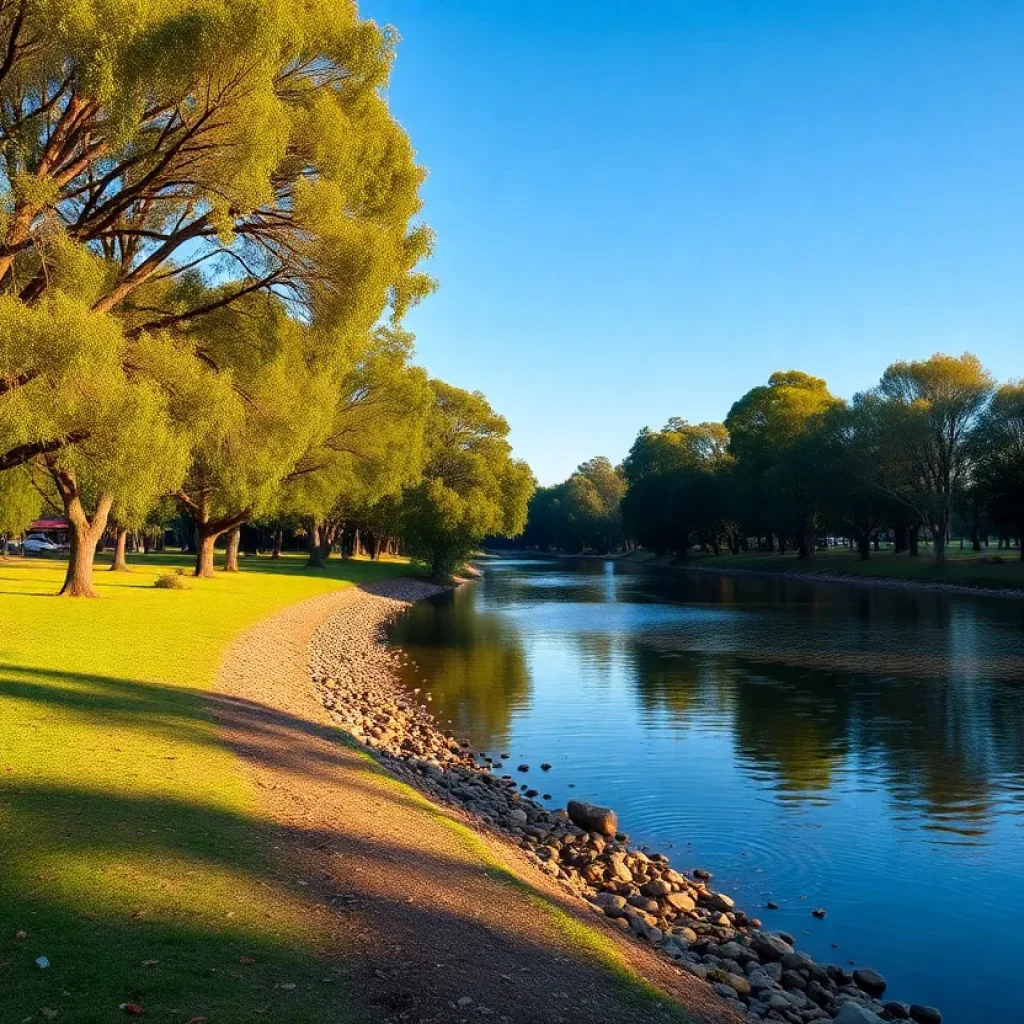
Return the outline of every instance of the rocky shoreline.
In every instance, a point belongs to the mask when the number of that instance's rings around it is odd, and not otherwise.
[[[710,874],[698,868],[687,872],[673,869],[666,856],[638,851],[617,828],[614,811],[571,802],[567,809],[548,809],[535,798],[541,794],[519,783],[507,761],[472,750],[468,742],[442,727],[397,677],[405,655],[386,644],[386,627],[411,604],[443,589],[416,580],[398,580],[368,588],[374,599],[350,601],[321,625],[309,645],[309,672],[318,696],[334,720],[371,751],[383,766],[436,801],[454,805],[521,846],[530,860],[618,927],[657,948],[675,964],[705,981],[749,1021],[777,1021],[801,1024],[814,1021],[865,1024],[876,1021],[913,1020],[921,1024],[941,1024],[941,1014],[935,1008],[885,1000],[886,982],[877,971],[820,965],[795,948],[794,936],[762,930],[761,922],[736,907],[732,898],[709,887]]]

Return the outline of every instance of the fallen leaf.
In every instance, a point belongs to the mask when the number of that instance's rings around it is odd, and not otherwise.
[[[45,956],[40,956],[35,960],[35,964],[41,969],[49,968],[50,964],[49,959]]]
[[[257,962],[255,958],[248,956],[241,956],[238,961],[242,964],[249,965],[254,964]]]
[[[203,1017],[195,1017],[188,1021],[187,1024],[207,1024],[209,1018]]]
[[[142,962],[142,966],[150,968],[157,966],[161,961],[154,959],[150,959]]]
[[[129,1002],[129,1003],[120,1004],[120,1008],[128,1015],[143,1015],[145,1012],[143,1008],[137,1004]]]
[[[16,931],[14,937],[16,941],[24,941],[27,937],[27,931],[20,929]]]
[[[290,991],[295,989],[296,985],[293,983],[284,983],[278,986],[281,990]]]
[[[47,1020],[54,1020],[58,1015],[58,1011],[55,1009],[44,1007],[39,1011],[41,1017]]]

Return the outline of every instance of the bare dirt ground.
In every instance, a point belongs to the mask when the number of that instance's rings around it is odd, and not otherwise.
[[[581,1024],[594,1021],[627,1024],[690,1019],[715,1024],[740,1020],[708,987],[613,928],[528,863],[517,848],[482,829],[467,833],[457,811],[438,807],[382,771],[331,721],[315,693],[308,674],[308,647],[316,628],[347,602],[382,602],[389,593],[401,593],[401,580],[364,589],[355,587],[300,603],[265,620],[235,642],[223,662],[211,700],[220,737],[238,753],[242,767],[259,790],[259,811],[281,838],[274,855],[308,901],[311,943],[339,965],[340,1001],[367,1022],[477,1022],[489,1019],[507,1024]],[[635,976],[645,979],[657,991],[645,994]]]

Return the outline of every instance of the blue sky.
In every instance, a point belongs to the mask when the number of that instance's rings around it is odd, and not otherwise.
[[[654,2],[547,0],[362,0],[363,15],[396,25],[403,37],[389,97],[431,175],[424,189],[425,217],[439,235],[431,268],[442,288],[410,316],[420,360],[431,372],[463,387],[479,388],[510,421],[516,453],[529,461],[542,484],[556,482],[595,453],[621,459],[639,428],[680,415],[690,420],[722,419],[735,399],[777,369],[797,368],[823,376],[842,397],[872,385],[892,360],[973,349],[1000,378],[1024,376],[1024,159],[1024,3],[725,0]]]

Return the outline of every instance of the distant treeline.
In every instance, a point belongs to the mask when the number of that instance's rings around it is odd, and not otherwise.
[[[779,372],[735,401],[724,422],[692,424],[674,417],[660,431],[641,430],[621,466],[601,457],[585,462],[567,481],[535,492],[522,544],[544,550],[607,552],[639,545],[654,552],[684,558],[695,545],[712,552],[785,551],[793,547],[808,560],[830,537],[848,539],[866,560],[879,536],[891,536],[896,550],[916,555],[920,537],[931,540],[936,561],[942,564],[950,537],[970,538],[975,550],[992,534],[1005,543],[1024,534],[1024,382],[997,384],[973,354],[891,364],[877,385],[848,402],[831,395],[824,380],[799,371]]]

